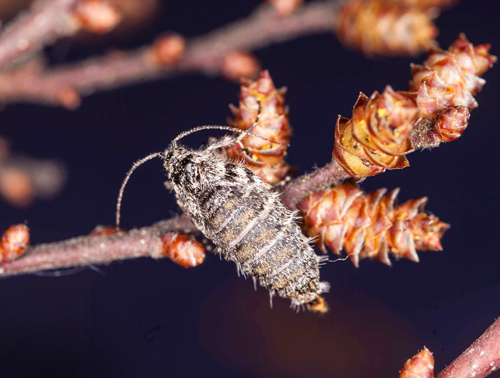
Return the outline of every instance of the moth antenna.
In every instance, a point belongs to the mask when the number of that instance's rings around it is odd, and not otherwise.
[[[255,120],[253,124],[238,137],[235,143],[239,143],[246,135],[254,135],[250,133],[252,129],[253,129],[257,126],[260,119],[261,111],[262,110],[261,106],[261,102],[258,98],[257,100],[258,108],[258,112]],[[261,138],[270,141],[269,139],[262,137],[258,136]],[[272,143],[276,143],[278,142],[274,142]],[[277,143],[280,144],[282,143]]]
[[[241,134],[246,134],[243,136],[249,135],[265,140],[274,144],[285,145],[282,143],[276,142],[264,137],[248,132],[248,130],[242,130],[230,126],[214,125],[203,125],[205,126],[200,126],[186,131],[180,134],[172,141],[171,148],[175,148],[177,145],[177,141],[190,134],[200,131],[210,129],[229,130]]]
[[[176,147],[179,140],[190,134],[200,131],[210,129],[229,130],[241,134],[236,140],[235,143],[239,143],[239,141],[247,135],[249,135],[265,140],[274,144],[289,146],[285,144],[273,141],[267,138],[251,133],[250,131],[257,126],[259,119],[260,119],[261,109],[260,101],[258,100],[259,107],[257,116],[255,121],[249,129],[245,130],[241,130],[237,128],[231,126],[213,125],[207,125],[196,127],[192,129],[186,131],[180,134],[173,140],[171,144],[172,148]]]
[[[118,197],[117,201],[116,214],[116,229],[119,230],[120,220],[120,216],[121,204],[125,187],[135,169],[146,162],[157,157],[165,158],[162,152],[156,152],[145,157],[135,162],[128,172],[121,186]]]

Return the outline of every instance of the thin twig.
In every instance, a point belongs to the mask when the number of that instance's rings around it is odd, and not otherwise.
[[[57,39],[72,33],[75,29],[71,17],[72,12],[75,6],[80,0],[40,0],[35,2],[29,10],[22,14],[11,23],[5,30],[0,37],[0,71],[4,70],[9,67],[19,59],[33,54],[52,43]]]
[[[286,185],[281,195],[281,199],[289,209],[296,209],[298,205],[303,199],[312,194],[338,184],[347,179],[352,178],[337,161],[333,157],[332,162],[320,168],[309,174],[306,174],[295,179]],[[411,137],[412,141],[417,145],[419,149],[434,147],[431,143],[435,135],[431,130],[426,130],[425,134],[421,128],[413,130]]]
[[[12,75],[8,73],[0,76],[0,101],[4,103],[19,102],[31,102],[57,105],[61,104],[61,93],[68,90],[81,95],[89,95],[97,91],[111,89],[127,85],[131,83],[169,77],[176,75],[195,72],[211,75],[219,74],[223,66],[224,58],[228,52],[236,50],[248,51],[308,34],[333,31],[340,0],[324,2],[315,2],[302,7],[289,17],[278,18],[270,6],[261,7],[251,16],[188,42],[184,57],[176,64],[164,66],[155,61],[150,47],[145,47],[125,53],[111,53],[102,57],[86,60],[74,65],[64,66],[41,72],[31,71],[24,74]],[[76,106],[78,102],[70,103]]]
[[[5,276],[70,267],[109,263],[113,261],[142,257],[151,257],[156,259],[165,257],[162,240],[162,236],[169,232],[176,231],[187,232],[197,230],[189,219],[185,217],[177,217],[169,220],[156,223],[151,226],[114,235],[94,237],[84,236],[56,243],[44,244],[28,248],[25,255],[18,259],[10,262],[0,263],[0,276]]]
[[[285,188],[281,194],[281,199],[286,206],[290,209],[296,209],[298,204],[305,198],[310,195],[321,190],[323,190],[344,180],[350,178],[346,171],[338,164],[336,160],[332,160],[332,162],[316,170],[312,173],[306,174],[291,181]]]
[[[483,378],[495,371],[500,367],[500,317],[465,351],[445,369],[439,374],[437,378]]]
[[[59,193],[65,183],[67,174],[64,165],[57,161],[36,159],[27,156],[19,155],[11,155],[13,156],[0,157],[0,195],[11,204],[15,206],[22,207],[30,205],[35,197],[44,198],[49,198]]]
[[[39,245],[28,248],[25,255],[16,260],[0,264],[0,276],[7,276],[11,275],[95,264],[109,263],[113,261],[142,257],[160,258],[165,256],[163,249],[162,237],[165,233],[173,231],[192,232],[197,232],[197,228],[187,217],[183,216],[159,222],[151,226],[118,234],[97,237],[83,236],[60,242]],[[333,162],[309,175],[304,176],[288,186],[282,197],[286,205],[293,209],[307,195],[313,190],[318,190],[341,180],[346,174],[336,163]]]
[[[192,232],[197,232],[197,228],[187,217],[183,216],[159,222],[151,226],[122,233],[106,236],[92,237],[87,235],[59,242],[39,245],[28,248],[25,254],[18,259],[10,262],[0,263],[0,276],[6,276],[34,272],[95,264],[109,263],[113,261],[142,257],[160,258],[165,256],[163,248],[162,237],[165,233],[173,231]],[[288,186],[282,197],[286,205],[293,209],[295,209],[300,200],[312,190],[319,190],[344,178],[343,169],[333,162],[326,166],[296,180],[295,184]]]

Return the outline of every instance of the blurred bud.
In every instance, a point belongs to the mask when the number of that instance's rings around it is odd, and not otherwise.
[[[222,74],[227,78],[234,81],[238,81],[242,78],[255,78],[260,71],[260,67],[259,63],[253,54],[237,51],[228,52],[224,58],[222,66]]]
[[[0,170],[0,193],[5,199],[8,202],[15,206],[21,207],[25,207],[32,203],[35,195],[35,190],[30,176],[24,171],[18,168],[6,166]]]
[[[33,201],[34,197],[49,198],[59,193],[63,187],[65,183],[67,175],[66,170],[60,162],[49,160],[39,160],[20,155],[12,155],[0,160],[0,195],[13,206],[24,207],[30,205]]]
[[[117,8],[104,0],[84,0],[79,2],[75,10],[74,16],[82,28],[92,32],[101,34],[106,33],[113,29],[121,20],[121,15]]]
[[[37,196],[46,199],[51,198],[58,194],[64,187],[67,177],[67,172],[64,166],[59,161],[45,160],[26,160],[26,167],[28,170]]]
[[[79,94],[75,89],[69,87],[64,89],[59,93],[58,98],[60,104],[64,107],[69,110],[73,110],[79,107],[81,103],[81,98]]]
[[[180,60],[185,50],[186,43],[184,37],[178,34],[170,33],[171,34],[166,34],[157,38],[152,46],[152,50],[155,62],[160,65],[165,66],[172,65]]]
[[[346,3],[340,15],[337,30],[338,37],[346,45],[357,48],[367,55],[414,55],[429,48],[435,44],[434,39],[438,33],[431,20],[436,16],[435,12],[424,9],[410,7],[400,2],[392,4],[382,0],[351,0]]]
[[[268,0],[268,1],[274,8],[278,16],[283,17],[285,17],[291,14],[301,5],[302,5],[304,0]]]

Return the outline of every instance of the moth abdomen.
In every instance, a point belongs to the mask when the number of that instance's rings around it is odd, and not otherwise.
[[[312,303],[327,287],[319,282],[319,265],[320,259],[315,253],[295,220],[295,213],[286,208],[272,188],[250,170],[235,163],[226,161],[218,154],[212,151],[192,151],[180,148],[174,151],[169,162],[165,164],[173,183],[179,205],[189,214],[196,225],[217,247],[223,257],[227,260],[235,262],[239,270],[255,278],[273,294],[291,299],[294,306]]]

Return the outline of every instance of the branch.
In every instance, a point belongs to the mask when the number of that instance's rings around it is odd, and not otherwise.
[[[478,378],[483,378],[495,371],[500,367],[500,317],[461,355],[439,374],[437,378],[467,378],[471,377]]]
[[[0,37],[0,71],[7,68],[20,58],[35,53],[62,36],[70,35],[74,29],[71,14],[75,6],[81,0],[39,0],[34,3],[30,10],[20,16],[10,25],[6,29]]]
[[[490,44],[473,46],[462,33],[448,50],[432,49],[424,65],[412,65],[412,80],[409,92],[395,91],[389,86],[382,93],[374,92],[369,98],[361,92],[353,109],[353,115],[351,119],[339,117],[335,129],[335,145],[333,154],[338,163],[353,177],[360,179],[381,173],[388,169],[400,169],[409,165],[406,155],[420,148],[436,147],[443,142],[450,142],[459,138],[468,126],[470,111],[478,106],[474,97],[483,87],[485,80],[479,77],[492,67],[498,58],[489,54]]]
[[[115,27],[121,19],[120,14],[116,8],[103,0],[37,0],[30,9],[16,18],[5,30],[0,37],[0,72],[10,67],[17,62],[33,55],[48,45],[63,37],[73,35],[81,29],[85,29],[97,33],[106,33]]]
[[[148,257],[159,258],[166,257],[164,242],[162,238],[165,234],[174,231],[181,231],[190,233],[198,231],[195,225],[186,217],[178,217],[156,223],[151,226],[133,230],[127,232],[105,236],[92,237],[87,235],[59,242],[44,244],[27,248],[25,254],[16,260],[0,263],[0,276],[5,276],[94,264],[103,264],[118,260],[122,260],[140,257]],[[334,162],[318,170],[311,174],[295,180],[285,190],[282,195],[283,202],[292,209],[295,209],[305,191],[307,196],[312,188],[324,187],[345,177],[341,177],[343,169]]]
[[[90,59],[76,64],[45,71],[37,71],[31,70],[23,74],[11,75],[7,73],[0,76],[0,99],[3,103],[22,102],[32,102],[56,105],[65,104],[61,97],[64,92],[74,101],[67,101],[68,107],[78,106],[78,101],[73,98],[79,95],[90,95],[96,91],[113,89],[135,82],[165,78],[186,73],[201,73],[211,75],[220,74],[223,69],[225,56],[231,51],[240,50],[248,51],[264,47],[270,44],[285,41],[304,35],[332,31],[335,25],[337,11],[342,1],[337,1],[315,2],[300,8],[290,17],[278,18],[272,7],[262,7],[246,19],[234,23],[188,42],[184,55],[177,63],[169,65],[158,64],[154,56],[153,47],[149,46],[125,53],[110,53],[102,57]]]
[[[15,260],[0,264],[0,276],[5,276],[94,264],[103,264],[118,260],[122,260],[140,257],[152,257],[156,259],[164,257],[170,257],[175,261],[171,254],[166,253],[164,236],[167,232],[178,231],[192,233],[198,231],[195,225],[186,217],[178,217],[156,223],[151,226],[107,236],[83,236],[59,242],[40,245],[26,248],[26,254]],[[334,162],[310,174],[296,180],[296,184],[289,185],[282,196],[286,205],[292,204],[294,210],[302,195],[302,190],[306,191],[310,188],[319,188],[340,179],[340,175],[343,170]]]
[[[339,117],[335,129],[334,159],[324,167],[294,180],[286,185],[281,195],[282,200],[289,209],[297,209],[299,203],[311,194],[327,189],[350,177],[361,179],[383,172],[387,169],[400,169],[409,165],[405,155],[417,149],[436,147],[441,143],[455,140],[465,131],[469,120],[469,111],[477,106],[474,96],[486,82],[478,76],[487,71],[496,62],[496,57],[489,55],[489,45],[473,46],[462,34],[447,51],[433,49],[425,66],[412,66],[413,79],[411,92],[397,92],[388,86],[382,94],[375,92],[370,98],[360,93],[351,120]],[[256,82],[243,83],[240,98],[240,108],[232,107],[235,118],[230,125],[247,130],[256,119],[259,101],[264,104],[264,119],[274,119],[271,133],[261,121],[260,126],[267,131],[260,135],[288,145],[290,136],[287,112],[283,108],[284,90],[276,90],[268,72],[264,71]],[[282,147],[271,149],[260,141],[248,139],[243,149],[235,146],[236,154],[228,153],[229,157],[239,159],[268,183],[279,183],[289,172],[288,166],[283,160],[286,149]],[[255,132],[261,132],[258,127]],[[250,157],[246,151],[251,151]]]
[[[0,195],[8,202],[12,205],[19,207],[25,207],[31,204],[36,197],[43,198],[50,198],[60,192],[65,183],[67,174],[63,165],[58,161],[34,159],[23,155],[10,155],[2,156],[0,151]]]
[[[158,222],[149,227],[146,227],[108,236],[83,236],[56,243],[44,244],[27,248],[25,255],[18,259],[8,262],[0,263],[0,276],[6,276],[48,270],[58,269],[77,266],[85,266],[91,264],[104,264],[114,261],[142,257],[162,258],[167,256],[165,235],[173,231],[181,231],[185,232],[196,231],[195,227],[187,217],[177,217],[169,220]]]
[[[281,199],[286,206],[290,209],[297,209],[297,205],[305,198],[314,193],[328,188],[341,182],[350,177],[344,169],[338,164],[336,160],[332,160],[332,162],[316,170],[312,173],[301,176],[290,182],[285,188],[281,194]]]

